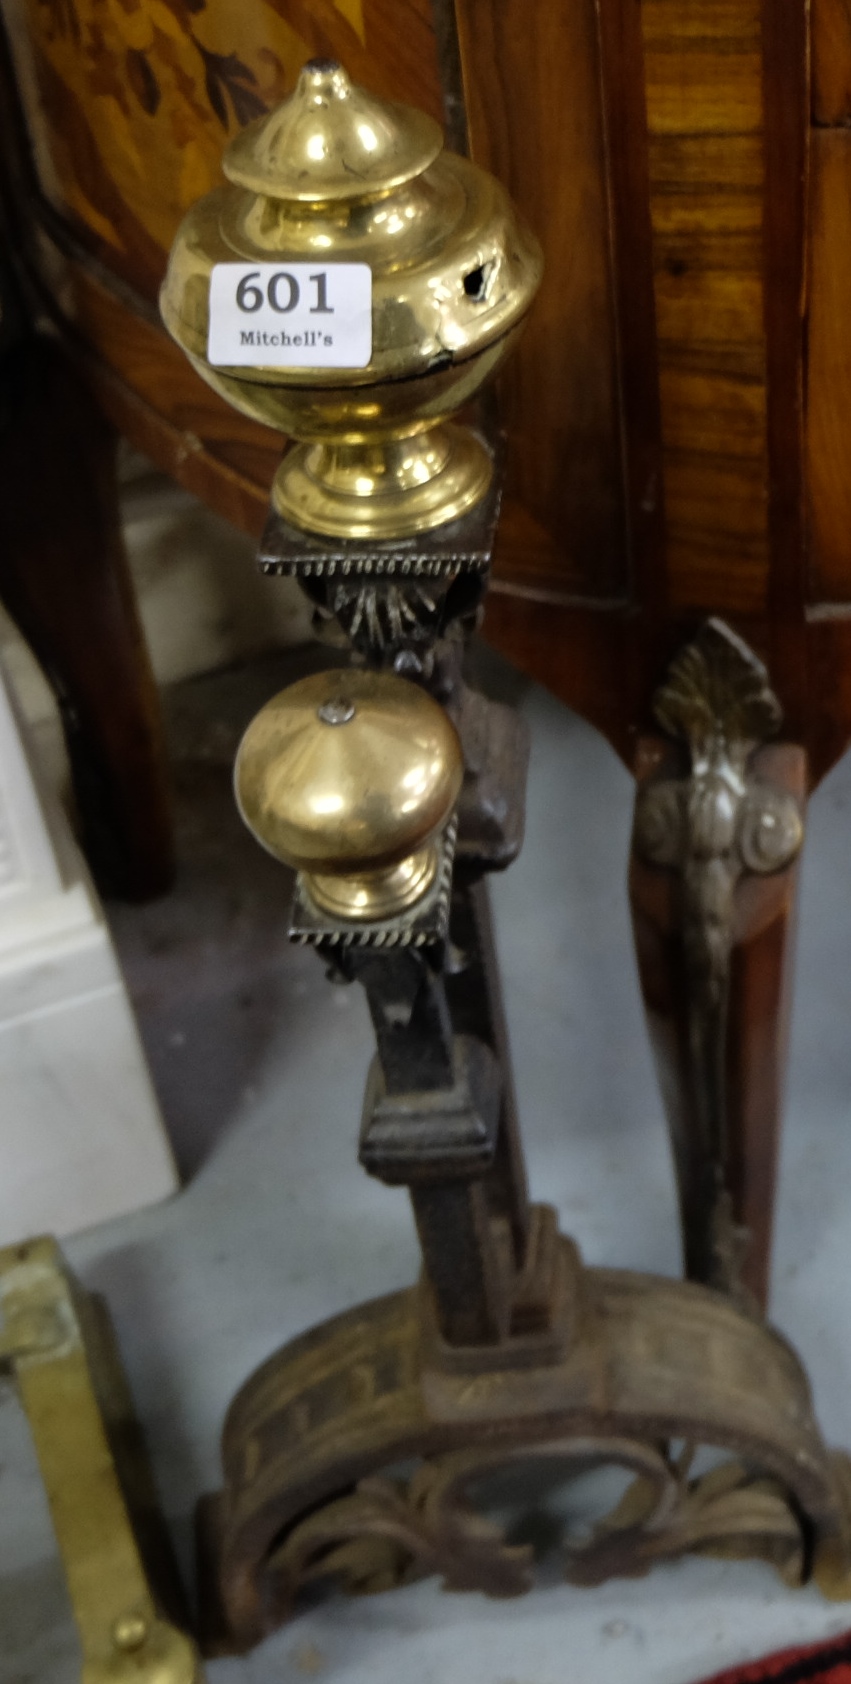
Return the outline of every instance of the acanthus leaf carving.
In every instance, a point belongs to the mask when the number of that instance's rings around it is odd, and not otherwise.
[[[782,709],[772,689],[767,669],[745,642],[720,619],[709,618],[694,640],[678,654],[654,699],[654,715],[666,734],[686,740],[694,758],[713,755],[722,744],[729,758],[745,757],[754,745],[774,737],[782,724]]]

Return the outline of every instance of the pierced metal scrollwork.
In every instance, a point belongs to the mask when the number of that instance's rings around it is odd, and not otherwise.
[[[714,1166],[715,1194],[712,1217],[714,1264],[712,1284],[735,1293],[747,1236],[733,1224],[725,1173],[727,1151],[725,1057],[735,892],[742,875],[775,873],[790,865],[801,848],[804,831],[802,812],[793,797],[753,775],[753,753],[779,731],[783,713],[763,664],[743,640],[720,620],[710,618],[693,641],[676,658],[654,701],[654,714],[665,734],[687,744],[692,769],[686,778],[653,780],[640,791],[635,809],[634,850],[646,863],[679,871],[682,884],[681,922],[689,1001],[689,1039],[694,1078],[693,1097],[706,1149]]]
[[[733,1457],[697,1477],[690,1477],[696,1446],[689,1442],[677,1455],[672,1447],[601,1437],[562,1440],[494,1452],[481,1447],[451,1452],[421,1463],[408,1482],[379,1476],[361,1480],[354,1491],[323,1506],[295,1527],[268,1562],[281,1593],[286,1585],[291,1604],[310,1583],[336,1581],[352,1594],[374,1593],[436,1573],[450,1591],[476,1590],[495,1598],[524,1594],[533,1584],[534,1552],[531,1543],[511,1544],[498,1524],[474,1505],[474,1487],[518,1461],[562,1462],[573,1476],[592,1467],[615,1466],[634,1475],[618,1504],[583,1537],[564,1537],[565,1578],[578,1586],[593,1587],[613,1576],[641,1577],[655,1564],[689,1552],[766,1560],[791,1586],[804,1582],[808,1545],[799,1515],[781,1482]]]
[[[814,1576],[827,1595],[851,1595],[851,1461],[825,1448],[813,1421],[806,1376],[786,1342],[717,1293],[691,1283],[584,1267],[563,1239],[576,1264],[566,1291],[582,1314],[564,1317],[561,1343],[521,1368],[480,1346],[455,1353],[451,1363],[423,1321],[423,1288],[363,1304],[280,1351],[245,1385],[232,1404],[223,1440],[228,1496],[207,1499],[200,1510],[201,1560],[218,1564],[215,1582],[202,1578],[210,1630],[225,1633],[230,1647],[243,1650],[295,1611],[301,1591],[322,1584],[360,1593],[385,1590],[427,1575],[439,1575],[447,1588],[506,1598],[531,1589],[535,1562],[534,1535],[547,1548],[557,1522],[567,1580],[585,1587],[614,1576],[638,1576],[686,1552],[766,1560],[792,1585]],[[588,1490],[574,1501],[570,1482],[593,1469],[615,1469],[627,1480],[620,1501],[588,1526]],[[565,1484],[568,1492],[540,1526],[540,1489]],[[714,1466],[695,1458],[707,1446]],[[595,1495],[609,1502],[607,1483]]]
[[[449,1590],[479,1590],[494,1596],[515,1596],[531,1588],[532,1549],[527,1545],[512,1546],[505,1541],[501,1528],[465,1500],[464,1487],[488,1468],[487,1457],[473,1451],[451,1453],[422,1463],[408,1482],[376,1476],[359,1481],[355,1491],[322,1507],[296,1527],[269,1562],[280,1582],[288,1584],[293,1600],[311,1581],[337,1579],[351,1593],[375,1592],[438,1573]]]

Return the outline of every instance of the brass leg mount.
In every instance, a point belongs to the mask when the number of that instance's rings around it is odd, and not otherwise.
[[[42,1238],[0,1250],[0,1365],[10,1369],[30,1427],[47,1496],[82,1648],[82,1684],[203,1684],[197,1648],[178,1623],[172,1607],[179,1599],[176,1574],[108,1321],[101,1301],[85,1294],[71,1276],[53,1239]]]

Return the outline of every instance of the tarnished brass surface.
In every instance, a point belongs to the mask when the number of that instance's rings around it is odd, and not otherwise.
[[[324,530],[336,536],[364,539],[398,533],[402,502],[406,532],[417,532],[455,520],[484,496],[492,478],[492,464],[476,433],[451,423],[383,442],[347,443],[326,441],[289,453],[279,473],[273,496],[274,505],[290,520],[309,529],[322,519]]]
[[[502,436],[492,426],[482,441],[494,467],[486,495],[458,520],[448,521],[425,534],[376,540],[310,533],[285,521],[272,506],[258,553],[258,565],[263,574],[293,576],[306,585],[321,580],[347,586],[352,593],[365,592],[360,599],[368,616],[370,601],[377,606],[379,620],[385,617],[382,612],[383,586],[396,584],[389,596],[401,604],[409,593],[440,591],[461,574],[476,574],[484,583],[492,562],[501,502],[505,450]],[[404,626],[391,611],[386,616],[385,639],[398,644]]]
[[[813,1569],[829,1595],[851,1597],[847,1458],[829,1455],[815,1425],[807,1380],[796,1355],[781,1337],[718,1294],[690,1283],[601,1269],[576,1269],[573,1250],[566,1262],[577,1300],[563,1346],[535,1365],[511,1366],[510,1352],[472,1352],[467,1372],[440,1366],[424,1334],[421,1290],[399,1293],[361,1306],[292,1342],[259,1369],[234,1399],[224,1432],[225,1492],[204,1513],[207,1559],[213,1562],[221,1644],[247,1648],[290,1613],[299,1588],[315,1580],[339,1580],[349,1589],[382,1589],[422,1572],[440,1572],[450,1588],[514,1595],[531,1584],[531,1551],[512,1547],[481,1511],[481,1482],[510,1463],[543,1461],[570,1469],[612,1462],[636,1475],[623,1501],[586,1540],[566,1538],[566,1575],[580,1585],[637,1573],[686,1551],[764,1557],[794,1584]],[[703,1443],[727,1452],[730,1458],[703,1478],[692,1475],[694,1452]],[[419,1463],[411,1479],[388,1478],[383,1470],[413,1458]]]
[[[54,1240],[42,1238],[0,1251],[0,1300],[4,1321],[0,1342],[0,1362],[11,1367],[31,1430],[65,1572],[83,1653],[82,1684],[201,1684],[200,1662],[194,1643],[164,1615],[153,1592],[134,1531],[100,1403],[100,1393],[110,1381],[98,1372],[97,1354],[82,1324],[87,1302],[70,1280]]]
[[[352,84],[339,65],[314,60],[304,68],[295,91],[283,105],[245,130],[231,144],[223,162],[229,185],[201,199],[180,226],[161,295],[162,319],[202,376],[241,411],[306,443],[288,453],[275,481],[273,500],[280,513],[300,527],[342,537],[383,538],[415,533],[456,519],[485,495],[492,465],[479,439],[470,430],[442,424],[480,389],[506,356],[537,288],[541,270],[540,250],[496,180],[473,164],[444,150],[435,123],[416,111],[380,100]],[[368,263],[373,281],[373,352],[365,369],[218,368],[207,360],[209,277],[216,262],[277,260]]]
[[[345,669],[312,675],[274,696],[249,725],[236,757],[235,784],[238,804],[244,820],[266,849],[304,873],[310,893],[322,909],[349,919],[382,919],[420,901],[434,880],[440,856],[433,842],[452,814],[461,786],[464,763],[458,735],[442,708],[417,685],[391,674]]]

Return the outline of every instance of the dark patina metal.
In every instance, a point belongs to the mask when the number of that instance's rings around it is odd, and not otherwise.
[[[521,844],[528,742],[516,715],[465,686],[462,667],[471,578],[479,595],[486,585],[499,499],[495,492],[488,506],[450,527],[392,546],[324,543],[270,521],[260,559],[265,571],[293,573],[352,636],[358,659],[416,676],[446,707],[459,729],[467,769],[456,821],[444,842],[444,871],[423,904],[380,925],[341,925],[312,905],[303,878],[296,883],[292,939],[314,943],[341,979],[363,984],[378,1044],[364,1103],[359,1159],[370,1175],[410,1190],[424,1261],[420,1286],[358,1307],[288,1344],[247,1381],[231,1406],[224,1433],[225,1489],[200,1507],[200,1532],[210,1647],[246,1649],[289,1615],[302,1586],[335,1579],[351,1590],[382,1589],[422,1573],[440,1573],[448,1587],[514,1595],[530,1584],[530,1551],[511,1544],[477,1507],[486,1476],[518,1460],[542,1460],[561,1470],[612,1462],[635,1476],[623,1500],[586,1541],[566,1539],[567,1574],[576,1583],[593,1584],[613,1573],[635,1574],[687,1550],[765,1557],[795,1584],[813,1573],[837,1595],[851,1595],[851,1480],[847,1459],[827,1453],[814,1422],[806,1376],[786,1342],[728,1295],[696,1285],[585,1267],[548,1206],[529,1205],[487,898],[486,874],[511,862]],[[341,578],[377,593],[352,632],[351,599],[333,595]],[[413,603],[424,579],[443,587],[452,581],[429,625]],[[691,1465],[701,1443],[728,1453],[721,1466],[698,1478]],[[382,598],[389,586],[408,594],[413,620]],[[385,1470],[412,1461],[415,1472],[401,1480]]]

